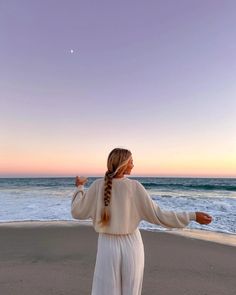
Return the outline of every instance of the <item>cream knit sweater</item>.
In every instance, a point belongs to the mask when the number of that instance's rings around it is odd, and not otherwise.
[[[104,197],[103,193],[104,185],[104,179],[102,178],[94,181],[86,192],[84,192],[84,187],[81,185],[77,187],[73,196],[71,203],[71,212],[74,219],[92,219],[95,231],[100,233],[119,234],[128,234],[134,232],[138,226],[141,220],[160,225],[167,228],[182,228],[188,225],[191,220],[196,220],[196,216],[195,212],[183,212],[179,213],[171,211],[167,211],[161,210],[159,206],[153,201],[141,183],[135,180],[124,177],[125,178],[113,178],[112,183],[112,192],[110,204],[111,219],[109,225],[102,227],[99,223],[101,216],[101,212],[104,207]]]

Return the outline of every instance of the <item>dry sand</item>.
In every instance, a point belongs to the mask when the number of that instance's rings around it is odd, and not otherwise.
[[[96,255],[97,235],[91,226],[80,225],[76,222],[16,222],[0,224],[0,295],[79,295],[90,294]],[[145,249],[145,269],[142,295],[174,295],[178,294],[185,295],[236,295],[236,247],[174,234],[141,231]]]

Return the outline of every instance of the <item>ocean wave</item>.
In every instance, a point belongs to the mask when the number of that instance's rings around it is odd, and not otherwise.
[[[232,191],[236,191],[236,185],[230,185],[210,184],[177,184],[165,183],[145,182],[141,182],[144,187],[148,189],[155,189],[161,188],[161,189],[165,188],[166,189],[173,189],[177,190],[179,189],[184,190],[182,189],[201,190],[206,190],[210,191],[217,190]]]

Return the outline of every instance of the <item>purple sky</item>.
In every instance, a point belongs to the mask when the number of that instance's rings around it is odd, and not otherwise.
[[[155,164],[158,168],[156,174],[185,175],[236,175],[236,82],[236,1],[193,1],[189,0],[169,1],[31,1],[2,1],[0,3],[0,36],[1,40],[0,61],[0,115],[1,151],[0,159],[4,164],[0,175],[12,175],[7,169],[7,161],[15,161],[16,167],[11,163],[12,174],[37,172],[43,174],[43,166],[38,168],[35,161],[35,171],[17,161],[30,153],[30,162],[39,157],[49,165],[48,154],[56,152],[55,162],[59,162],[63,153],[70,154],[64,161],[79,162],[85,158],[92,168],[92,157],[98,153],[102,155],[96,165],[101,168],[109,150],[116,146],[125,146],[136,152],[136,160],[142,162],[136,173],[155,174]],[[164,163],[176,153],[179,158],[172,158],[174,165]],[[186,163],[186,169],[179,167],[181,160]],[[66,166],[67,173],[75,171]],[[203,166],[198,166],[200,157]],[[214,165],[215,161],[219,161],[220,165]],[[63,166],[59,172],[63,175]],[[163,162],[160,166],[160,158]]]

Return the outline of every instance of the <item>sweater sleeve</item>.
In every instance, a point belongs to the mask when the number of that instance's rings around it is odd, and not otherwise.
[[[137,208],[141,217],[141,219],[149,222],[155,224],[160,225],[167,228],[182,228],[187,226],[191,220],[196,220],[196,216],[195,212],[182,212],[166,211],[161,209],[156,202],[153,201],[142,184],[137,181],[136,183],[137,185],[136,198],[137,196]]]
[[[96,185],[94,181],[85,193],[84,189],[84,185],[80,185],[76,188],[71,201],[71,213],[73,218],[78,219],[86,219],[91,218],[94,216],[94,212],[96,201]]]

